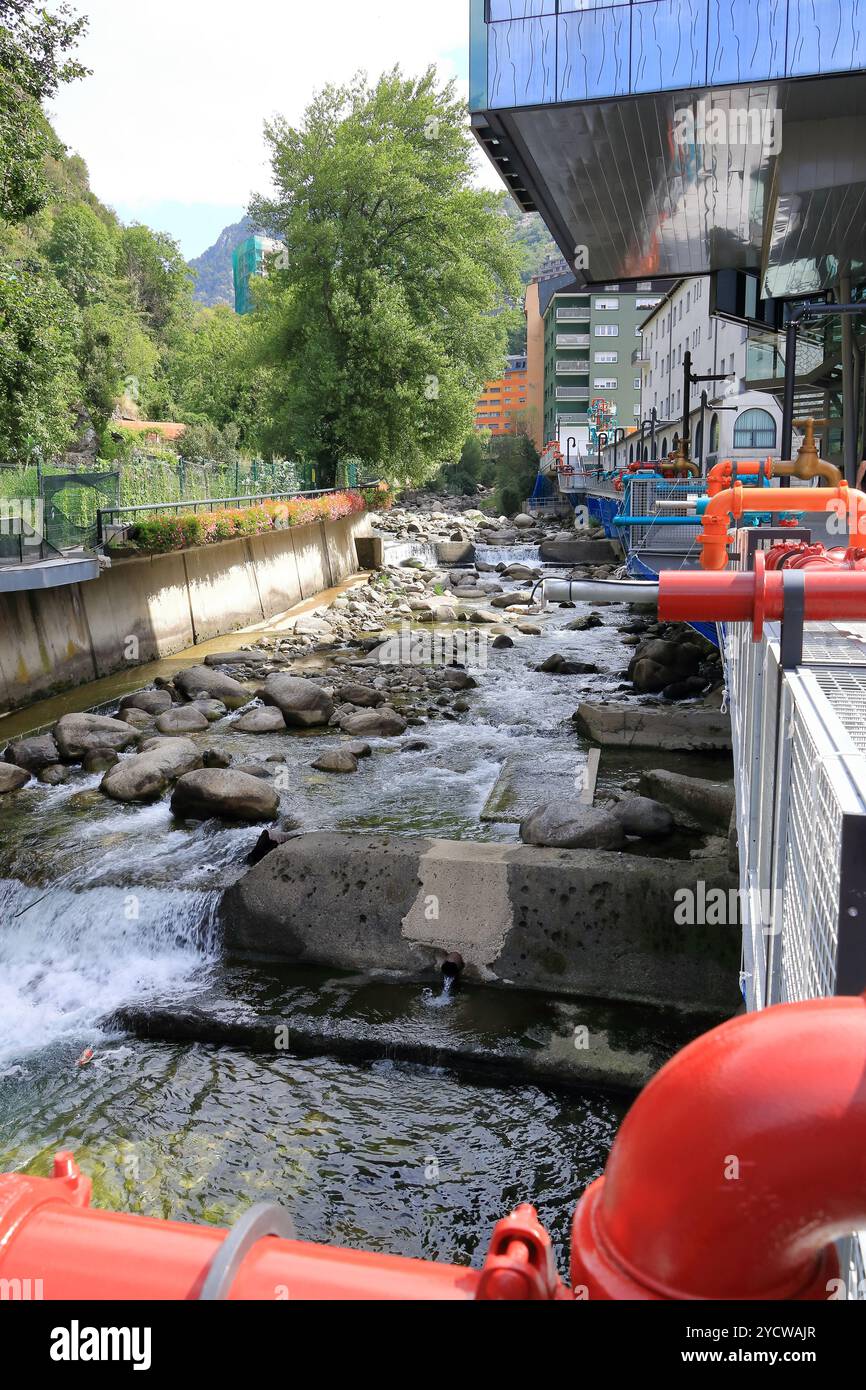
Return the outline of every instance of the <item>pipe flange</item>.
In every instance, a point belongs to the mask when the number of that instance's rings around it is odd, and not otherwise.
[[[754,589],[753,612],[753,641],[758,642],[762,639],[766,608],[766,573],[765,556],[763,550],[757,548],[754,554]]]

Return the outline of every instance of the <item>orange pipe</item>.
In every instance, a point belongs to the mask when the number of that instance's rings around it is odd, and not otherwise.
[[[704,512],[702,530],[696,540],[701,549],[701,568],[709,570],[723,570],[728,564],[727,548],[730,518],[737,522],[746,511],[768,512],[785,511],[832,511],[841,519],[847,518],[850,544],[866,543],[866,495],[843,482],[835,487],[817,490],[810,488],[769,489],[744,487],[739,482],[711,498]]]
[[[711,498],[721,491],[731,487],[734,474],[734,464],[732,460],[722,460],[712,467],[707,476],[707,493]],[[737,461],[736,466],[737,476],[759,477],[763,476],[768,478],[772,476],[772,462],[769,458],[762,463],[755,460]]]
[[[690,1044],[661,1069],[632,1106],[616,1138],[605,1172],[584,1194],[574,1218],[571,1268],[573,1289],[587,1290],[590,1299],[826,1299],[839,1272],[833,1241],[866,1224],[866,1000],[862,997],[836,997],[783,1005],[733,1019]]]

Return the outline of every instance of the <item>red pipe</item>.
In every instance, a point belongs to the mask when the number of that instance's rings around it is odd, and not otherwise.
[[[752,622],[755,641],[761,638],[764,621],[779,621],[784,615],[784,569],[767,570],[765,553],[756,550],[754,571],[738,572],[662,571],[659,578],[658,613],[661,621]],[[845,553],[852,557],[843,570],[828,554],[802,556],[804,621],[866,620],[866,564],[856,549]]]
[[[744,487],[738,483],[710,498],[702,518],[702,530],[696,540],[701,549],[701,567],[706,570],[723,570],[727,565],[728,529],[731,517],[736,521],[747,511],[767,512],[782,511],[823,511],[834,514],[840,521],[847,521],[849,536],[852,543],[866,543],[866,495],[842,482],[838,486],[817,490],[810,488],[769,489]]]
[[[629,1111],[615,1141],[605,1172],[584,1194],[573,1221],[572,1286],[594,1299],[826,1299],[839,1267],[832,1241],[866,1224],[866,999],[845,997],[783,1005],[732,1020],[693,1042],[661,1069]]]

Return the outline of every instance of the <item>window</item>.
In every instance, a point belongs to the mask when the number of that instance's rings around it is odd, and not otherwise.
[[[597,324],[594,330],[595,336],[604,337],[616,337],[619,333],[619,324]]]
[[[715,454],[719,452],[720,436],[720,424],[718,414],[713,414],[710,427],[710,443],[709,450],[710,454]]]
[[[597,298],[594,304],[595,310],[602,310],[617,311],[619,308],[619,300],[616,298]]]
[[[648,310],[656,307],[661,302],[659,298],[639,298],[635,299],[635,308],[638,310]]]
[[[661,456],[666,458],[668,451],[668,442],[666,436],[662,442]]]
[[[633,407],[633,414],[636,419],[640,419],[641,410],[641,406],[637,405]]]
[[[618,351],[596,351],[594,355],[594,362],[599,365],[604,364],[616,364],[618,361]]]
[[[639,292],[652,290],[652,281],[639,281],[636,285],[636,290]]]
[[[758,408],[752,408],[743,412],[737,417],[734,428],[734,449],[747,449],[758,450],[771,449],[776,446],[776,424],[772,416],[765,410]]]
[[[616,390],[618,385],[618,378],[613,378],[595,377],[593,383],[594,390]]]
[[[619,289],[619,283],[614,283],[610,284],[606,284],[604,288],[606,291],[610,291],[617,292]]]
[[[634,446],[630,444],[629,449],[629,464],[632,464],[634,461]]]
[[[634,377],[634,390],[640,390],[641,386],[641,377]]]

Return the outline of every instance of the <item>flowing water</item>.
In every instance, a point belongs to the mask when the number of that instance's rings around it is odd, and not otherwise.
[[[212,823],[196,826],[175,824],[166,800],[151,807],[120,806],[101,795],[98,777],[76,771],[63,787],[32,786],[0,803],[0,1168],[47,1173],[54,1150],[69,1146],[96,1181],[96,1201],[108,1206],[183,1219],[226,1221],[251,1202],[266,1198],[287,1202],[302,1236],[437,1258],[479,1259],[493,1222],[518,1200],[533,1199],[563,1245],[570,1211],[583,1186],[601,1171],[623,1104],[600,1094],[557,1096],[532,1086],[478,1087],[435,1068],[257,1056],[236,1049],[145,1042],[119,1034],[105,1021],[122,1003],[187,999],[207,990],[221,968],[216,919],[221,892],[241,873],[259,830]],[[459,722],[433,721],[414,731],[431,745],[423,753],[402,752],[399,740],[373,740],[374,753],[355,777],[331,777],[310,768],[334,733],[256,736],[231,733],[234,715],[196,738],[203,748],[228,740],[236,761],[284,754],[292,771],[280,811],[307,829],[377,829],[460,838],[517,840],[515,823],[481,820],[481,812],[508,758],[534,766],[541,789],[546,772],[578,771],[587,754],[570,721],[579,698],[616,691],[629,656],[613,627],[563,634],[575,611],[559,611],[543,635],[490,655],[469,715]],[[417,989],[395,1009],[414,1018],[419,1006],[446,1031],[484,1006]],[[534,666],[558,649],[598,664],[602,674],[577,679],[537,673]],[[353,992],[340,986],[317,996],[335,1016],[352,1015]],[[615,781],[638,764],[605,758],[605,776]],[[96,1054],[89,1065],[76,1065],[87,1046]],[[497,564],[497,550],[478,556]]]

